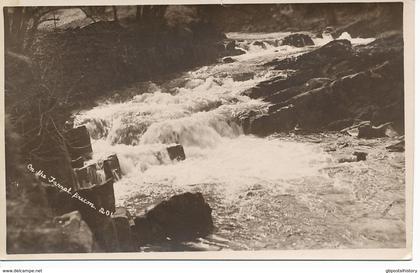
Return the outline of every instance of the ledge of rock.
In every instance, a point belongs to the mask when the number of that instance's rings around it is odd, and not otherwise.
[[[378,39],[370,44],[359,46],[352,46],[349,40],[335,40],[317,49],[297,57],[291,57],[281,60],[273,60],[265,65],[277,70],[284,70],[287,76],[282,75],[262,82],[243,93],[254,99],[262,99],[271,104],[267,115],[256,118],[250,115],[248,128],[253,128],[250,133],[262,135],[282,131],[289,131],[297,125],[304,130],[316,130],[320,128],[328,128],[332,130],[340,130],[358,120],[370,120],[373,126],[378,126],[392,121],[394,130],[398,133],[404,132],[404,101],[403,66],[403,50],[402,37],[398,35],[392,35]],[[281,113],[280,118],[276,117]]]

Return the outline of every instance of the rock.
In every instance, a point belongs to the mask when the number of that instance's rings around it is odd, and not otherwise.
[[[233,81],[246,81],[254,78],[254,73],[252,72],[241,72],[243,73],[238,73],[232,74],[232,77]]]
[[[242,49],[238,48],[235,49],[227,52],[227,55],[234,56],[246,54],[246,51]]]
[[[113,154],[109,156],[103,161],[103,169],[105,176],[106,181],[110,180],[117,181],[121,179],[122,173],[117,155]]]
[[[394,144],[387,146],[386,149],[391,152],[404,152],[405,150],[405,141],[403,140],[401,141],[400,141]]]
[[[359,161],[365,161],[367,156],[367,153],[365,152],[361,152],[357,151],[352,154],[355,156],[356,156],[356,160]]]
[[[73,160],[71,160],[71,164],[72,168],[83,168],[85,159],[85,158],[81,156]]]
[[[94,238],[92,233],[86,222],[83,221],[81,215],[78,211],[74,211],[57,217],[55,219],[56,222],[60,224],[62,234],[66,236],[69,240],[66,244],[72,245],[72,248],[79,248],[78,252],[84,253],[85,252],[93,252],[94,246]]]
[[[383,131],[374,129],[371,125],[363,125],[358,128],[358,137],[361,138],[375,138],[384,137],[385,135]]]
[[[264,42],[260,41],[254,41],[252,44],[256,46],[259,46],[263,48],[264,49],[266,49],[266,44],[265,46]]]
[[[92,164],[85,166],[84,167],[75,169],[76,177],[77,184],[75,189],[76,191],[80,190],[89,189],[93,188],[93,187],[102,185],[106,183],[105,175],[101,175],[102,171],[97,169],[97,165],[96,163],[92,163]]]
[[[232,63],[236,61],[232,58],[230,57],[226,57],[221,60],[225,63]]]
[[[131,216],[127,209],[122,207],[118,207],[115,212],[112,216],[116,229],[117,236],[119,245],[119,250],[123,252],[130,252],[135,251],[136,246],[134,240],[131,229],[134,225],[134,221]]]
[[[134,218],[134,224],[131,228],[132,235],[137,245],[145,245],[151,243],[157,242],[161,242],[166,240],[165,231],[159,226],[155,226],[147,219],[146,215],[141,215]]]
[[[260,136],[266,136],[278,131],[289,131],[293,129],[296,125],[296,116],[295,109],[293,105],[288,105],[274,111],[270,113],[250,118],[249,134],[250,133]]]
[[[79,126],[68,131],[63,135],[66,139],[70,155],[73,160],[82,157],[86,159],[91,159],[93,151],[91,144],[90,136],[86,126]]]
[[[315,37],[318,38],[323,38],[323,32],[320,31],[316,33]]]
[[[76,176],[77,186],[76,184],[75,190],[91,189],[91,188],[102,185],[108,182],[113,182],[117,181],[121,178],[122,174],[118,158],[116,154],[112,154],[105,159],[79,168],[74,169]]]
[[[282,44],[284,45],[288,45],[298,47],[302,47],[310,45],[314,45],[314,43],[311,37],[305,34],[301,34],[297,33],[299,34],[293,34],[288,36],[284,38]]]
[[[175,159],[179,161],[184,160],[185,160],[185,153],[183,147],[183,146],[178,144],[173,146],[167,147],[167,151],[171,160],[175,160]]]
[[[319,49],[319,53],[323,54],[324,55],[328,55],[332,57],[339,57],[348,56],[350,52],[351,54],[352,48],[352,46],[350,41],[345,39],[337,39],[339,40],[334,40],[330,42],[323,46]]]
[[[361,137],[396,136],[404,132],[404,106],[403,49],[400,36],[380,39],[368,45],[352,47],[350,41],[342,39],[332,41],[325,45],[310,52],[294,57],[274,60],[266,64],[273,69],[284,70],[283,74],[262,82],[242,93],[254,99],[261,99],[270,104],[267,116],[260,116],[249,118],[249,124],[253,122],[261,128],[273,127],[273,123],[268,116],[285,106],[294,105],[294,114],[290,116],[290,124],[299,124],[301,128],[307,131],[318,130],[322,128],[330,130],[340,130],[351,125],[359,120],[369,120],[374,124],[383,124],[387,122],[392,122],[392,126],[388,126],[383,131],[372,127],[361,128]],[[344,131],[356,136],[359,134],[359,130],[355,127]],[[275,128],[277,131],[288,130],[287,126]]]
[[[225,45],[225,49],[228,51],[232,51],[235,50],[236,46],[236,41],[234,40],[230,41]]]
[[[366,139],[373,138],[387,137],[387,132],[392,135],[393,135],[392,131],[391,131],[390,127],[392,123],[386,123],[379,126],[372,126],[371,124],[367,124],[363,125],[358,128],[358,137],[361,138],[368,138]]]
[[[58,131],[53,130],[49,132],[44,132],[39,145],[35,150],[31,151],[31,156],[30,161],[34,169],[41,171],[44,175],[36,176],[38,180],[42,181],[42,185],[46,187],[48,202],[55,215],[61,215],[73,211],[74,209],[70,195],[60,190],[60,187],[62,190],[75,189],[77,182],[73,169],[71,159],[67,147],[66,141]],[[59,182],[59,185],[53,182]],[[55,181],[51,179],[55,177]]]
[[[245,50],[238,48],[235,40],[231,40],[233,41],[229,41],[225,46],[225,50],[224,55],[233,56],[245,54],[246,52]]]
[[[181,241],[186,241],[205,236],[209,234],[213,229],[213,223],[211,213],[212,209],[205,201],[201,193],[193,193],[187,192],[182,194],[173,196],[169,199],[158,204],[147,210],[144,215],[136,217],[134,221],[135,225],[132,230],[141,243],[150,242],[156,242],[168,240]]]
[[[80,199],[74,201],[78,210],[82,214],[82,219],[86,222],[93,233],[96,241],[101,249],[106,252],[118,252],[120,249],[116,224],[110,216],[115,212],[115,200],[113,188],[113,183],[109,182],[99,187],[95,187],[91,189],[79,190],[78,195],[85,200],[89,203],[81,202]],[[93,203],[94,207],[89,204]]]

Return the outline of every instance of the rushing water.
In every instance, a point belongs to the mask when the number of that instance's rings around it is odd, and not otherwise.
[[[359,162],[336,165],[336,154],[324,151],[326,146],[336,145],[342,136],[319,136],[307,137],[275,136],[260,138],[244,134],[238,120],[251,111],[266,112],[269,105],[261,100],[250,99],[240,93],[262,81],[278,75],[283,71],[268,71],[260,65],[275,58],[282,58],[310,51],[332,40],[327,34],[321,39],[314,39],[316,45],[302,48],[279,45],[279,40],[289,33],[252,34],[232,33],[228,37],[239,41],[238,46],[246,50],[246,54],[233,57],[237,62],[227,64],[223,63],[203,67],[183,74],[167,82],[142,84],[127,101],[110,100],[77,115],[75,122],[87,126],[93,139],[93,147],[96,159],[111,153],[117,153],[124,176],[115,185],[117,203],[128,207],[133,213],[141,211],[149,204],[184,191],[201,191],[212,207],[216,228],[215,235],[185,244],[196,249],[277,249],[300,248],[399,246],[404,243],[404,215],[400,207],[404,205],[403,157],[392,158],[382,157],[396,172],[389,171],[380,175],[380,179],[396,193],[399,199],[395,201],[395,195],[381,193],[382,189],[377,179],[372,177],[375,166]],[[176,143],[183,144],[187,160],[179,162],[171,161],[166,151],[167,146]],[[357,195],[367,194],[359,183],[362,177],[367,187],[372,187],[379,196],[371,196],[366,199]],[[393,219],[372,218],[375,212],[385,210],[392,201],[395,209],[386,212]],[[254,78],[243,81],[234,81],[233,74],[252,71]],[[369,43],[373,39],[353,39],[345,32],[340,38],[350,39],[353,44]],[[380,155],[384,147],[384,143],[379,140],[368,144]],[[346,141],[351,148],[361,143],[349,137]],[[366,230],[354,225],[355,221],[364,221]],[[385,203],[369,204],[377,198]],[[253,44],[254,41],[263,41],[263,46]],[[375,163],[377,159],[373,156],[367,162]],[[376,224],[384,224],[387,228],[378,228]]]

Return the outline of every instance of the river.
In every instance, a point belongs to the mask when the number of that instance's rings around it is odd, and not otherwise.
[[[242,92],[269,78],[280,75],[282,71],[269,70],[261,65],[276,58],[280,59],[314,50],[333,39],[329,36],[314,39],[315,45],[301,48],[279,45],[278,41],[290,33],[228,33],[228,38],[236,40],[240,48],[246,50],[246,54],[233,57],[234,63],[219,63],[194,69],[164,81],[141,83],[120,93],[130,92],[129,99],[120,100],[113,97],[99,102],[98,106],[76,114],[75,123],[87,126],[93,140],[94,160],[110,153],[117,153],[124,177],[114,185],[117,205],[125,206],[133,213],[139,213],[149,205],[184,191],[201,191],[213,210],[213,217],[216,229],[213,235],[176,246],[146,246],[139,249],[143,251],[176,249],[211,250],[229,249],[236,250],[404,247],[405,243],[404,196],[404,156],[398,153],[388,153],[385,148],[389,141],[384,139],[362,140],[338,134],[316,134],[310,135],[278,134],[263,138],[243,134],[239,119],[251,111],[266,113],[269,103],[243,96]],[[354,149],[366,150],[370,153],[366,162],[337,163],[338,158],[352,153]],[[166,150],[167,146],[176,143],[183,144],[187,160],[179,162],[170,160]],[[232,74],[253,72],[254,77],[244,81],[234,81]],[[345,32],[341,38],[350,39],[353,45],[368,43],[374,39],[353,39]],[[264,45],[256,45],[253,41],[262,41]]]

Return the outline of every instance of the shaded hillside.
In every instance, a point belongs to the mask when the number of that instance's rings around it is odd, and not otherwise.
[[[209,20],[215,24],[224,31],[229,32],[233,31],[258,32],[297,31],[307,31],[320,32],[324,31],[326,27],[332,27],[338,32],[347,31],[354,37],[370,37],[375,36],[384,31],[395,30],[402,30],[402,14],[403,4],[397,2],[393,3],[377,3],[373,4],[359,3],[336,3],[322,4],[318,3],[308,4],[298,4],[256,5],[237,5],[226,5],[220,6],[216,5],[208,8],[209,12]]]

